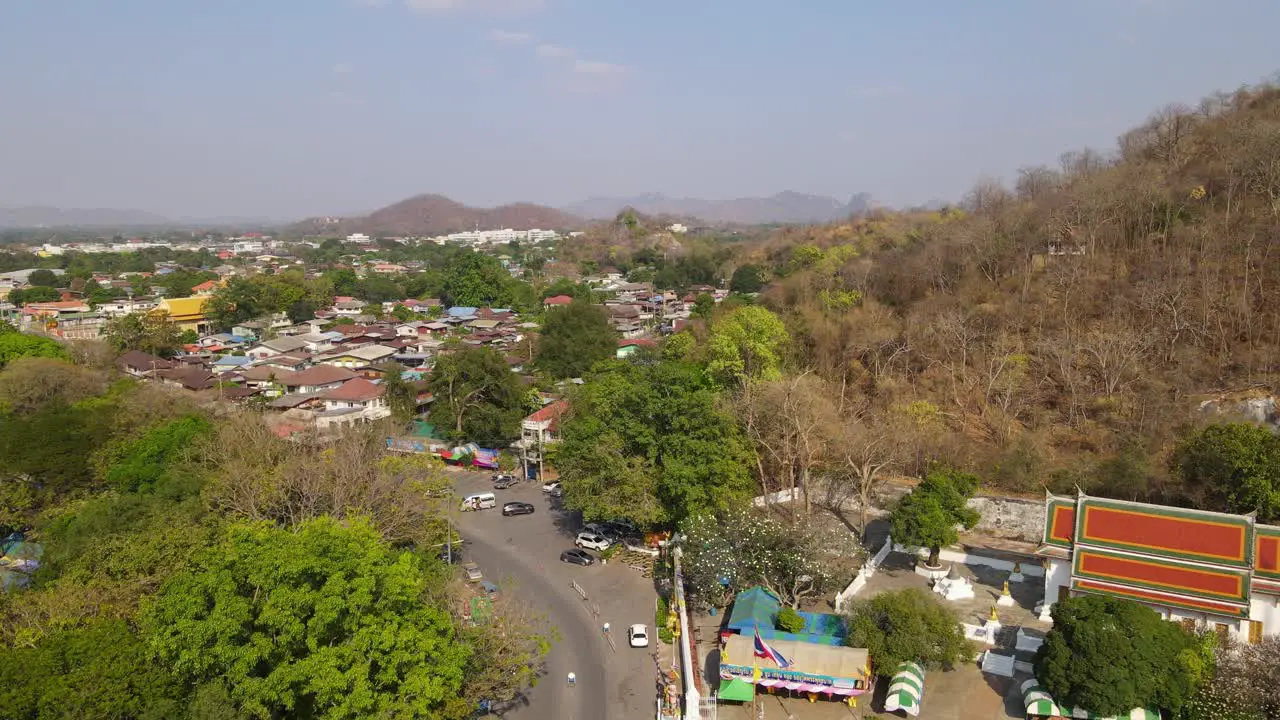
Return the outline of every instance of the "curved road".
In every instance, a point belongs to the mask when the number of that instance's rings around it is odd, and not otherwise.
[[[560,634],[547,656],[547,674],[527,694],[527,702],[502,716],[511,720],[543,720],[552,717],[568,720],[602,720],[608,716],[604,647],[593,619],[578,595],[565,583],[553,582],[546,573],[543,557],[548,549],[519,546],[512,537],[501,537],[476,526],[481,523],[466,523],[470,517],[459,523],[465,540],[465,560],[478,563],[487,578],[500,584],[502,593],[515,592],[522,598],[532,599],[535,609],[545,614]],[[577,678],[576,688],[567,687],[567,672],[574,672]],[[471,515],[499,516],[499,510],[495,509]],[[526,554],[541,549],[535,562]],[[529,518],[499,518],[511,522]],[[559,547],[554,552],[558,561]]]

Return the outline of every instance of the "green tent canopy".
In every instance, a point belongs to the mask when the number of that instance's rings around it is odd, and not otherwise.
[[[718,699],[739,702],[750,702],[754,700],[755,694],[755,685],[747,680],[736,677],[728,680],[722,680],[718,694]]]
[[[904,662],[898,666],[897,671],[891,680],[885,700],[885,708],[886,712],[902,711],[912,716],[919,715],[925,673],[923,667],[914,662]]]

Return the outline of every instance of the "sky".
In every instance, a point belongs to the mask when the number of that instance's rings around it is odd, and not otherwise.
[[[1110,152],[1118,136],[1169,102],[1198,103],[1205,95],[1267,80],[1280,68],[1274,37],[1280,3],[1264,0],[984,0],[977,2],[893,0],[221,0],[0,0],[0,206],[142,209],[175,218],[240,216],[287,218],[368,211],[418,193],[438,193],[475,206],[520,201],[562,205],[589,197],[659,193],[710,198],[768,195],[787,190],[846,198],[863,191],[891,207],[958,198],[980,178],[1012,178],[1020,166],[1055,163],[1062,152],[1087,146]]]

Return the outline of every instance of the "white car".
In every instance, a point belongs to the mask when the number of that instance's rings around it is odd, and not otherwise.
[[[612,545],[612,542],[607,538],[598,534],[584,531],[579,533],[576,538],[575,543],[578,547],[586,549],[591,549],[599,551],[603,551]]]
[[[627,632],[629,645],[634,648],[642,648],[649,646],[649,638],[647,634],[647,630],[645,624],[634,624],[629,627]]]
[[[542,491],[546,493],[551,493],[557,490],[561,487],[561,481],[553,481],[542,485]]]

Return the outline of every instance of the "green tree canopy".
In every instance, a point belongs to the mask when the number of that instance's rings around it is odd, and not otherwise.
[[[61,294],[57,289],[47,286],[33,286],[11,291],[6,299],[13,304],[20,306],[27,303],[44,302],[52,302],[60,300]]]
[[[556,447],[555,462],[564,483],[566,504],[591,519],[628,518],[644,526],[674,524],[699,511],[725,509],[750,496],[755,487],[751,474],[751,450],[735,418],[722,407],[716,386],[698,365],[675,361],[636,363],[614,360],[601,363],[572,401],[571,409],[564,422],[562,442]]]
[[[895,542],[930,549],[929,566],[938,567],[940,548],[958,541],[956,526],[971,528],[978,522],[979,514],[966,505],[980,484],[978,476],[951,468],[936,466],[929,470],[924,480],[910,493],[901,499],[890,515],[891,534]]]
[[[425,592],[431,582],[420,559],[410,553],[392,551],[368,524],[358,521],[345,526],[324,517],[287,530],[261,525],[232,525],[223,540],[196,558],[192,567],[171,577],[142,612],[144,635],[163,663],[187,681],[224,680],[232,698],[247,716],[265,719],[284,716],[326,718],[415,717],[462,718],[468,709],[460,697],[470,648],[459,641],[447,609],[436,606]]]
[[[98,619],[81,628],[61,630],[44,637],[33,647],[0,648],[0,716],[17,720],[51,720],[66,718],[90,720],[124,718],[155,720],[183,717],[185,691],[180,681],[152,656],[151,652],[123,620]]]
[[[781,319],[765,308],[757,306],[743,306],[722,317],[713,325],[708,343],[708,369],[717,380],[726,385],[736,385],[748,382],[780,378],[784,352],[789,341],[788,333]]]
[[[211,434],[213,426],[205,417],[191,415],[160,424],[135,438],[126,439],[118,445],[109,448],[103,461],[105,468],[105,480],[121,492],[152,492],[163,484],[173,482],[192,470],[183,467],[184,461],[192,456],[201,439]]]
[[[432,370],[428,387],[434,398],[428,416],[432,423],[448,432],[453,440],[469,440],[487,447],[504,446],[519,434],[521,420],[530,410],[529,396],[519,378],[509,369],[503,356],[490,348],[462,346],[440,356]]]
[[[35,286],[56,287],[59,285],[59,277],[51,270],[42,268],[36,270],[30,274],[27,281],[29,285]]]
[[[1035,658],[1035,676],[1060,705],[1080,708],[1104,716],[1124,714],[1135,708],[1156,707],[1177,713],[1211,670],[1196,639],[1177,624],[1163,620],[1158,613],[1135,602],[1110,597],[1089,595],[1062,599],[1052,606],[1053,625]]]
[[[760,266],[753,264],[746,264],[737,268],[731,277],[730,288],[731,292],[748,294],[759,292],[764,286],[764,272]]]
[[[38,357],[67,360],[69,357],[63,345],[49,338],[16,332],[2,332],[0,336],[0,370],[19,358]]]
[[[597,362],[614,358],[617,350],[616,334],[603,307],[580,299],[576,299],[568,305],[554,308],[547,313],[538,341],[536,363],[539,368],[556,379],[581,377]]]
[[[849,646],[867,648],[875,673],[882,675],[892,674],[901,662],[918,662],[930,669],[949,669],[956,664],[972,657],[974,650],[966,638],[957,613],[944,605],[929,592],[914,587],[898,591],[882,593],[869,598],[855,600],[845,611],[849,632],[846,642]]]
[[[1246,423],[1208,425],[1182,442],[1173,455],[1172,464],[1191,491],[1201,493],[1214,510],[1243,514],[1257,512],[1259,521],[1270,523],[1280,520],[1280,438],[1266,428]]]
[[[104,334],[108,343],[117,351],[140,350],[154,355],[171,356],[182,346],[182,332],[176,324],[169,320],[167,314],[160,312],[148,312],[146,313],[132,313],[109,320],[104,329]]]

